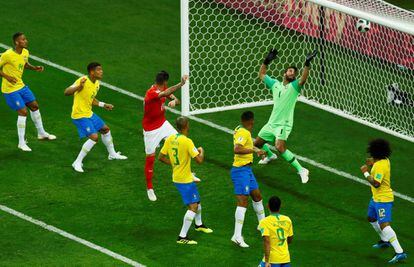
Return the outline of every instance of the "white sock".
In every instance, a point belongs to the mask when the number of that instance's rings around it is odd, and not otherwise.
[[[109,154],[109,155],[113,155],[116,154],[114,147],[112,136],[110,131],[107,132],[109,133],[103,134],[101,135],[102,139],[103,142],[106,147]]]
[[[198,226],[202,225],[203,223],[202,224],[201,213],[201,204],[198,204],[198,208],[197,212],[195,216],[195,224]]]
[[[18,116],[17,121],[17,126],[18,134],[19,144],[24,144],[25,142],[25,136],[26,120],[26,116]]]
[[[255,211],[259,222],[263,219],[265,218],[265,214],[263,205],[263,201],[261,200],[257,202],[256,202],[252,200],[253,206],[254,211]]]
[[[35,110],[37,111],[30,111],[31,118],[34,123],[36,128],[37,128],[38,134],[39,135],[46,135],[46,133],[43,127],[43,125],[41,115],[39,110]]]
[[[390,227],[392,226],[386,226],[382,231],[385,238],[390,242],[394,249],[396,253],[403,253],[403,250],[398,241],[396,234],[392,228]]]
[[[96,142],[90,139],[88,139],[83,145],[80,152],[79,153],[76,159],[78,162],[82,163],[83,160],[93,147],[96,143]]]
[[[379,224],[378,225],[378,221],[374,221],[376,222],[370,222],[370,223],[374,229],[378,234],[380,237],[382,241],[386,242],[389,241],[385,239],[387,238],[385,238]]]
[[[183,223],[179,236],[183,238],[188,236],[187,235],[188,231],[191,226],[192,223],[196,215],[196,213],[188,209],[184,216]]]
[[[237,206],[235,214],[235,223],[234,236],[237,237],[241,237],[242,235],[242,231],[245,215],[247,209],[245,207]]]

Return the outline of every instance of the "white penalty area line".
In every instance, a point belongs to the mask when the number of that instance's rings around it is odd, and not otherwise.
[[[313,166],[324,170],[343,177],[350,180],[369,186],[370,185],[366,180],[329,166],[323,164],[303,156],[297,155],[296,156],[298,159],[309,164]],[[36,56],[30,55],[30,59],[31,58],[37,61],[55,68],[60,70],[64,72],[73,74],[77,76],[83,76],[84,74],[52,62],[48,60],[43,59]],[[229,134],[233,134],[234,131],[226,127],[217,124],[207,120],[203,119],[190,115],[189,118],[195,121],[200,123],[211,127]],[[104,82],[100,82],[103,86],[120,93],[142,101],[145,99],[141,96],[124,89],[112,85]],[[414,203],[414,198],[398,192],[394,191],[394,195],[399,198],[405,200],[409,202]],[[175,114],[181,114],[181,112],[177,110],[173,109],[167,107],[166,109]],[[5,49],[9,49],[11,47],[0,42],[0,47]]]
[[[56,233],[62,236],[79,243],[109,256],[113,258],[123,262],[129,265],[139,267],[145,267],[145,266],[137,262],[123,256],[105,248],[83,239],[73,235],[69,233],[39,220],[33,218],[15,210],[7,207],[3,205],[0,205],[0,210],[15,216],[19,218],[34,224],[49,231]]]

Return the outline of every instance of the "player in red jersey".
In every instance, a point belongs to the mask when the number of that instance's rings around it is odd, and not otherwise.
[[[167,86],[169,75],[166,71],[161,71],[156,76],[155,83],[146,93],[144,101],[144,116],[142,121],[146,155],[145,172],[148,198],[152,201],[156,201],[157,199],[153,189],[152,179],[153,175],[153,169],[156,149],[162,140],[173,134],[177,134],[177,132],[170,123],[166,120],[164,104],[167,98],[172,100],[168,102],[168,106],[173,108],[180,103],[179,99],[174,96],[173,93],[184,85],[188,78],[187,74],[183,76],[180,83],[171,87],[167,88]]]

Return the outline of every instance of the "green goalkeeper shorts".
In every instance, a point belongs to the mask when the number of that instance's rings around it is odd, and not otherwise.
[[[275,125],[273,126],[269,124],[266,124],[260,131],[258,135],[260,138],[270,143],[274,144],[276,140],[282,140],[286,141],[291,133],[292,127],[285,125]]]

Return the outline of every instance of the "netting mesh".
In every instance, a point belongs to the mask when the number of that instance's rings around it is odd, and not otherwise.
[[[306,53],[316,48],[321,52],[313,64],[311,75],[303,93],[307,99],[364,120],[403,134],[410,137],[414,137],[414,37],[404,33],[374,24],[367,33],[359,33],[355,26],[357,18],[301,0],[189,0],[190,70],[191,79],[190,92],[190,112],[194,114],[239,107],[260,105],[271,100],[271,94],[258,79],[258,70],[265,55],[272,46],[279,50],[278,59],[269,66],[268,74],[277,78],[282,78],[284,68],[291,64],[302,67]],[[363,1],[337,0],[334,2],[369,2]]]

